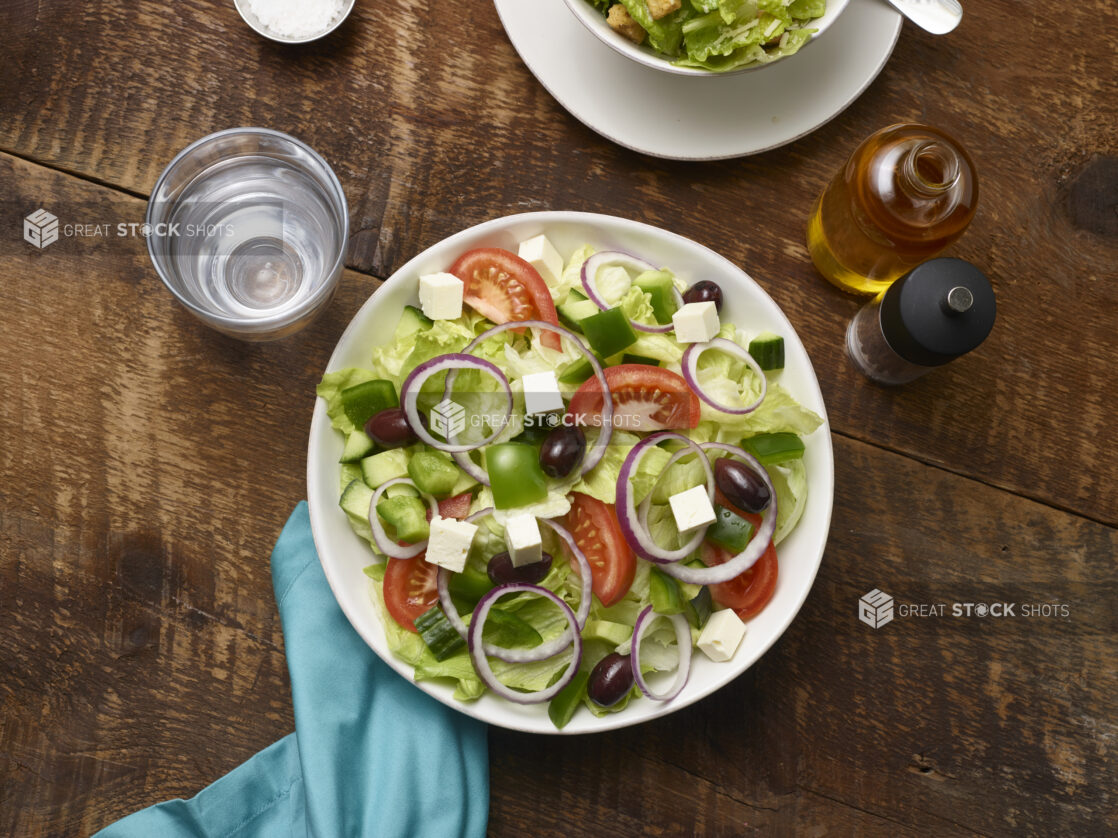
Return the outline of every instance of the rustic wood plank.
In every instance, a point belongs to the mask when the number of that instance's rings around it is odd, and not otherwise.
[[[317,44],[293,50],[263,41],[246,28],[228,0],[183,0],[172,13],[122,4],[98,4],[73,15],[61,0],[6,4],[0,58],[17,70],[0,81],[0,148],[145,195],[174,153],[207,131],[239,124],[264,124],[304,137],[335,166],[350,198],[353,231],[348,264],[383,278],[419,250],[468,225],[511,212],[547,208],[603,211],[665,226],[710,246],[748,269],[790,314],[817,366],[836,429],[1101,521],[1118,523],[1118,448],[1096,445],[1114,427],[1109,407],[1118,401],[1115,341],[1118,238],[1099,218],[1113,218],[1113,191],[1097,189],[1099,168],[1118,165],[1118,78],[1111,44],[1118,36],[1118,11],[1109,0],[1031,8],[1028,15],[1008,0],[971,5],[958,31],[939,39],[906,27],[893,59],[867,93],[840,117],[792,146],[750,159],[710,164],[671,163],[647,158],[606,143],[565,113],[521,65],[488,3],[466,12],[449,0],[415,6],[359,4],[343,30]],[[820,282],[805,254],[802,226],[814,197],[859,139],[887,122],[921,118],[960,136],[978,161],[983,189],[978,220],[951,252],[972,260],[991,273],[999,298],[999,321],[991,338],[975,354],[897,392],[870,386],[854,372],[841,353],[843,329],[860,303]],[[1058,67],[1036,63],[1041,55],[1060,55]]]
[[[85,834],[143,805],[195,791],[291,729],[289,693],[266,558],[286,516],[304,492],[304,452],[314,385],[343,326],[377,282],[350,272],[325,317],[289,342],[253,347],[215,335],[176,306],[151,272],[140,241],[115,240],[0,251],[0,440],[0,605],[9,618],[0,624],[0,835]],[[836,504],[828,552],[812,594],[787,634],[755,668],[723,691],[666,719],[601,736],[554,739],[491,731],[492,835],[744,835],[796,834],[1099,835],[1115,832],[1116,597],[1117,530],[836,434]],[[1072,609],[1066,621],[902,620],[874,630],[856,621],[856,600],[874,586],[905,602],[1060,601]],[[0,184],[18,197],[45,195],[109,219],[140,217],[143,201],[0,155]]]

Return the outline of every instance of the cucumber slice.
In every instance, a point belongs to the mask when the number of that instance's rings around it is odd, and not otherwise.
[[[789,432],[778,432],[761,434],[741,440],[741,447],[764,465],[773,465],[803,458],[805,447],[803,442],[796,434]]]
[[[406,497],[419,497],[418,491],[410,485],[404,484],[396,484],[384,490],[383,497],[390,498],[403,496]]]
[[[595,303],[587,299],[566,302],[557,306],[557,312],[561,320],[574,329],[580,329],[583,320],[598,313],[599,309]]]
[[[632,635],[633,628],[624,624],[603,620],[588,620],[583,631],[583,638],[587,640],[601,640],[611,645],[616,646],[621,644],[628,640]]]
[[[344,492],[348,485],[355,480],[363,481],[363,474],[359,463],[345,463],[341,465],[340,472],[339,492]]]
[[[404,449],[390,449],[362,459],[361,464],[364,480],[367,485],[374,489],[391,479],[408,476],[408,455]]]
[[[649,580],[650,588],[650,598],[653,609],[656,613],[671,615],[683,612],[685,605],[677,582],[658,568],[653,567],[650,572]]]
[[[446,454],[430,450],[422,450],[415,453],[407,463],[407,473],[421,491],[440,499],[448,497],[457,484],[461,471]]]
[[[377,515],[394,528],[396,539],[412,544],[425,540],[429,537],[429,525],[426,519],[427,506],[417,497],[402,495],[384,499],[378,502],[376,509]]]
[[[344,464],[357,462],[372,453],[375,447],[374,441],[362,430],[358,428],[347,435],[340,462]]]
[[[450,496],[454,497],[472,489],[474,486],[478,485],[478,481],[473,477],[460,469],[458,478],[454,486],[450,492]]]
[[[748,346],[748,352],[762,369],[766,371],[783,369],[785,364],[785,349],[783,337],[767,332],[753,339]]]
[[[357,479],[351,481],[343,491],[339,501],[340,506],[347,514],[367,522],[373,495],[373,491],[367,486],[363,480]]]
[[[607,357],[620,353],[637,341],[637,336],[628,319],[620,307],[614,307],[600,312],[584,319],[580,325],[593,351],[599,356]]]
[[[634,284],[649,295],[654,317],[658,324],[668,324],[672,322],[672,316],[678,309],[678,305],[674,290],[673,275],[666,271],[647,271],[635,277]]]
[[[406,305],[403,310],[394,335],[397,341],[411,336],[417,332],[428,329],[434,325],[434,321],[424,315],[421,309],[411,305]]]
[[[340,403],[345,414],[359,430],[373,415],[384,409],[400,406],[393,382],[382,379],[374,379],[343,389],[339,395]]]
[[[414,624],[421,638],[438,661],[444,660],[457,652],[465,646],[465,641],[450,622],[439,605],[435,605],[414,620]]]

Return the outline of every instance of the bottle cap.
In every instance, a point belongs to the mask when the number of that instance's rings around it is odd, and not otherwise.
[[[989,280],[977,267],[962,259],[944,257],[930,260],[914,268],[891,285],[883,295],[880,311],[880,325],[886,341],[897,354],[911,363],[926,366],[942,365],[980,345],[992,329],[996,313],[996,301]]]

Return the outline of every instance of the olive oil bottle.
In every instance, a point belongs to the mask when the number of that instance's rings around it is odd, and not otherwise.
[[[808,248],[819,272],[836,286],[852,293],[877,294],[913,267],[937,255],[964,232],[974,214],[979,194],[974,165],[965,150],[949,134],[924,124],[908,123],[889,126],[866,138],[818,198],[809,220],[807,235]]]

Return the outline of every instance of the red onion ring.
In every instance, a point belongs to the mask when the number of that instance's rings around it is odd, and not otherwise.
[[[484,644],[484,653],[510,663],[528,663],[546,659],[556,655],[572,643],[571,630],[567,629],[555,638],[530,649],[513,650],[488,643]],[[549,519],[538,519],[553,529],[569,548],[579,564],[581,580],[581,597],[575,617],[578,632],[584,627],[589,615],[592,595],[591,582],[591,568],[585,555],[576,545],[573,538],[565,528]],[[468,639],[468,629],[455,608],[449,589],[449,582],[452,572],[440,566],[437,575],[437,587],[440,601],[447,619],[464,639]],[[472,523],[492,513],[494,508],[487,508],[471,515],[465,521]]]
[[[578,630],[574,613],[567,603],[551,591],[540,586],[522,583],[515,583],[497,586],[481,597],[474,611],[467,638],[471,659],[480,678],[494,693],[512,702],[520,704],[531,704],[547,701],[563,689],[578,671],[582,653],[582,639]],[[489,612],[498,598],[505,595],[526,592],[536,593],[548,599],[557,605],[568,622],[572,638],[573,655],[570,664],[555,683],[534,693],[524,693],[507,687],[499,681],[488,662],[482,637],[483,628]]]
[[[390,539],[380,522],[379,517],[376,513],[377,502],[386,490],[391,486],[404,484],[414,487],[421,497],[425,499],[433,515],[437,514],[438,506],[435,499],[422,493],[411,479],[402,477],[389,480],[382,484],[374,491],[370,504],[370,508],[368,516],[374,542],[380,551],[391,558],[400,559],[408,559],[420,554],[426,549],[428,541],[424,540],[405,547],[398,544]]]
[[[775,489],[766,471],[756,459],[739,447],[724,443],[711,442],[700,444],[704,450],[714,449],[724,451],[739,459],[751,468],[763,480],[770,492],[771,500],[769,506],[764,510],[761,525],[744,550],[722,564],[711,567],[690,567],[680,564],[672,564],[664,567],[664,572],[683,582],[703,585],[728,581],[751,568],[766,550],[775,532],[777,499]]]
[[[661,564],[678,562],[688,557],[702,541],[706,531],[706,527],[698,529],[688,542],[675,550],[668,550],[656,544],[641,520],[634,505],[631,478],[641,459],[650,447],[668,438],[683,443],[689,449],[686,453],[696,453],[704,469],[708,498],[713,502],[715,482],[713,472],[707,457],[700,446],[688,437],[672,432],[658,432],[647,437],[635,445],[623,462],[618,481],[616,506],[623,535],[635,552],[643,558]],[[667,464],[670,465],[683,456],[685,452],[677,452]],[[656,484],[660,482],[667,470],[667,466],[661,472]],[[646,502],[652,497],[650,492]]]
[[[746,349],[727,339],[717,337],[708,342],[691,344],[684,352],[682,360],[682,373],[688,385],[698,397],[712,407],[727,414],[742,415],[752,412],[763,402],[767,392],[767,379],[763,371]],[[751,404],[743,408],[727,406],[718,402],[705,393],[698,379],[697,365],[700,355],[711,349],[718,349],[736,357],[746,363],[761,382],[761,391],[759,397]]]
[[[463,353],[446,353],[419,365],[408,374],[401,387],[401,402],[411,429],[420,439],[435,449],[447,452],[468,452],[484,446],[496,439],[504,429],[500,429],[480,442],[461,445],[441,441],[432,436],[422,424],[417,403],[422,384],[430,377],[440,372],[462,369],[477,369],[489,373],[501,384],[507,403],[506,414],[511,414],[513,407],[512,391],[507,378],[497,366],[488,361]]]
[[[481,334],[463,348],[462,353],[468,353],[488,338],[512,329],[527,327],[542,329],[553,332],[571,341],[591,366],[604,394],[601,414],[602,424],[596,443],[584,456],[579,475],[583,475],[596,466],[605,454],[612,434],[613,424],[613,400],[600,363],[594,355],[582,342],[575,333],[560,326],[537,320],[526,320],[497,325]],[[483,479],[471,471],[470,474],[485,485],[490,485],[486,474]],[[452,372],[448,377],[445,399],[454,380]]]
[[[676,462],[693,453],[696,446],[692,441],[692,445],[674,452],[664,466],[650,490],[637,508],[637,520],[640,528],[639,532],[647,533],[651,536],[647,520],[653,496],[669,470]],[[676,554],[682,554],[681,558],[685,558],[698,548],[705,536],[707,527],[703,526],[694,532],[688,542],[671,553]],[[708,498],[713,504],[714,492],[714,475],[708,459],[704,454],[700,461],[704,468],[708,493]],[[666,563],[670,561],[677,561],[682,559],[653,559],[659,563]]]
[[[655,266],[631,254],[620,251],[601,251],[592,255],[583,263],[580,274],[581,284],[588,297],[601,310],[605,310],[609,307],[597,291],[595,278],[599,270],[609,264],[617,264],[627,269],[641,272],[658,270]],[[658,325],[646,325],[631,319],[630,324],[635,330],[650,333],[663,334],[673,332],[674,324]],[[677,304],[682,305],[682,296],[673,288]]]
[[[690,627],[683,614],[663,615],[654,612],[650,604],[639,615],[635,623],[631,647],[631,664],[635,681],[642,693],[650,699],[661,701],[668,701],[676,697],[683,689],[689,677],[692,647]],[[669,620],[675,628],[679,655],[675,679],[665,691],[658,693],[653,691],[645,680],[640,668],[640,645],[644,635],[657,617],[663,617]]]
[[[580,630],[584,627],[589,615],[592,598],[592,571],[588,560],[584,553],[577,545],[572,535],[565,527],[550,519],[542,518],[539,521],[550,527],[565,544],[578,563],[581,583],[579,608],[576,613],[576,621]]]

